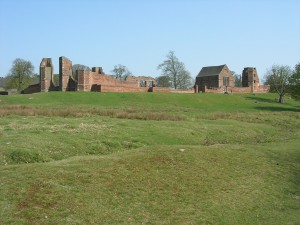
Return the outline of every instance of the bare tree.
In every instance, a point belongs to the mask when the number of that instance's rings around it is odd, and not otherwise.
[[[289,66],[285,66],[273,65],[267,72],[266,76],[265,77],[266,83],[270,85],[271,90],[273,90],[277,92],[279,96],[279,98],[278,102],[280,103],[284,103],[284,97],[286,93],[288,83],[290,78],[292,74],[292,71],[290,67]]]
[[[177,88],[184,89],[189,87],[192,85],[192,81],[190,73],[185,69],[185,67],[184,63],[179,61],[177,57],[175,55],[174,51],[170,51],[168,55],[167,54],[167,59],[162,63],[158,65],[157,69],[162,71],[162,76],[164,76],[169,77],[170,83],[172,88],[179,89]]]
[[[119,64],[117,65],[115,65],[113,70],[111,71],[116,79],[120,80],[124,79],[123,80],[128,76],[132,75],[132,73],[130,72],[126,66]]]
[[[235,85],[233,86],[238,87],[242,87],[242,82],[241,75],[237,74],[233,71],[231,71],[232,76],[233,74],[234,79],[234,83]]]
[[[34,67],[32,63],[23,59],[18,58],[13,61],[12,68],[11,68],[9,73],[7,76],[6,89],[11,89],[15,88],[19,92],[30,85],[31,82],[34,74]]]

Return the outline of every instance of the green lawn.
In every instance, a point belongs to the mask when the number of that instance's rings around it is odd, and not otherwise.
[[[278,104],[273,101],[278,96],[271,94],[223,95],[214,94],[132,93],[58,93],[0,96],[0,224],[256,224],[300,224],[300,103],[287,98],[285,104]]]

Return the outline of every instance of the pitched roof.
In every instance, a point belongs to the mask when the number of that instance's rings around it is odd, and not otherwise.
[[[215,66],[203,67],[197,76],[198,77],[213,76],[219,75],[220,74],[222,70],[226,65],[224,64],[225,65]]]

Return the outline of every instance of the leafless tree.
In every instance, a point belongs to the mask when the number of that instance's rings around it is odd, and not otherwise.
[[[167,56],[167,59],[162,63],[158,65],[157,69],[162,71],[162,76],[170,77],[169,78],[171,86],[172,87],[176,89],[185,89],[191,86],[192,84],[192,80],[190,74],[186,69],[184,63],[179,61],[179,60],[175,55],[174,51],[170,51]]]
[[[242,82],[241,75],[237,74],[233,71],[231,71],[232,76],[233,74],[235,87],[242,87]]]
[[[132,75],[132,74],[128,69],[126,66],[119,64],[117,65],[115,65],[113,70],[111,71],[116,79],[120,80],[124,79],[128,76]]]

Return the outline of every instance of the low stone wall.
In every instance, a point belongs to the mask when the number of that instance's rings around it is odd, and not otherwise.
[[[172,90],[169,88],[157,87],[153,87],[152,89],[151,87],[151,92],[157,92],[164,93],[168,93]]]
[[[220,88],[206,88],[206,87],[205,85],[204,92],[205,93],[222,93],[223,90]]]
[[[169,88],[157,87],[152,87],[154,88],[150,88],[150,92],[166,93],[180,93],[184,94],[189,93],[195,93],[195,90],[193,89],[173,89]]]
[[[253,93],[253,91],[251,87],[229,87],[227,90],[228,93]]]
[[[255,91],[257,93],[268,93],[270,90],[270,86],[268,85],[262,85],[258,87]]]
[[[270,88],[269,86],[261,85],[263,86],[253,87],[227,87],[227,93],[236,93],[240,94],[253,93],[268,93]],[[223,93],[223,88],[206,88],[205,86],[205,93]]]
[[[149,88],[147,87],[133,87],[123,86],[107,85],[98,85],[100,86],[100,90],[98,91],[103,92],[148,92],[149,90]]]
[[[186,94],[195,93],[195,90],[193,89],[177,89],[169,91],[172,93],[179,93]]]

